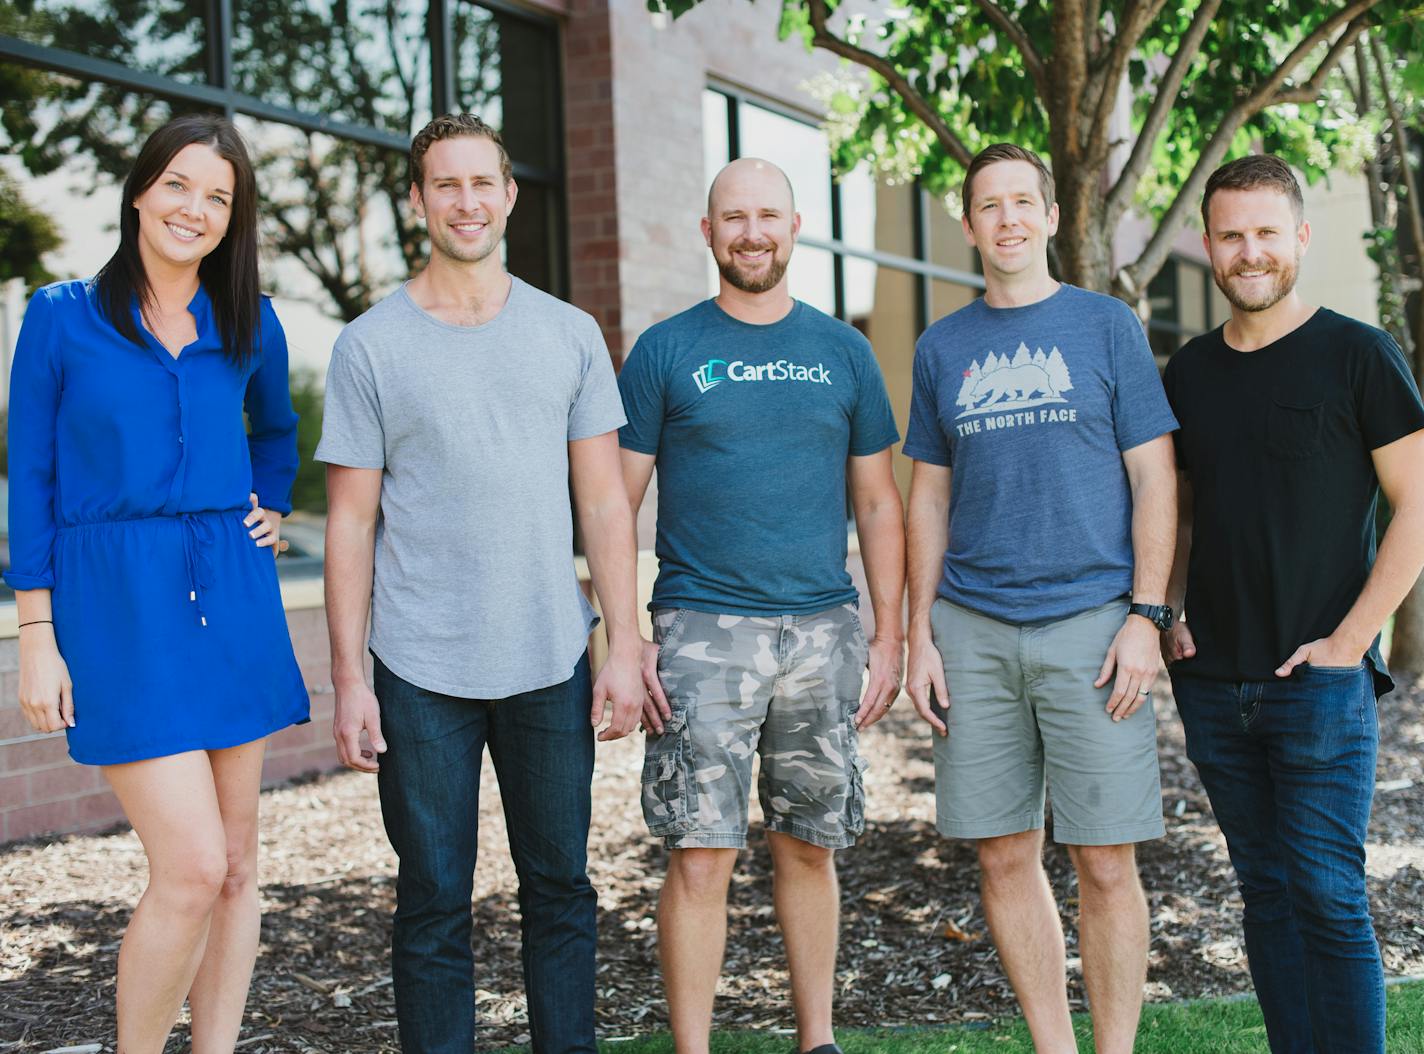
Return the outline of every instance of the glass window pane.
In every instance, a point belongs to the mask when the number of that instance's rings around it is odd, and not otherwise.
[[[203,0],[34,0],[0,7],[0,31],[35,44],[69,50],[143,71],[158,73],[194,83],[207,80],[206,35]]]
[[[863,260],[845,258],[846,319],[869,339],[882,371],[896,419],[902,431],[908,418],[914,345],[918,336],[917,315],[917,275]],[[893,461],[897,480],[904,494],[908,494],[910,463],[908,459],[896,457]]]
[[[705,89],[702,97],[704,166],[704,179],[706,187],[710,187],[713,178],[730,160],[730,135],[728,121],[728,98],[723,94]]]
[[[832,236],[831,213],[831,173],[828,140],[821,129],[752,104],[743,104],[739,109],[740,156],[763,158],[777,165],[786,173],[793,187],[797,208],[802,217],[802,234],[827,240]]]
[[[795,248],[788,267],[788,288],[792,296],[809,304],[828,314],[835,315],[834,276],[833,254],[828,251],[802,245]]]
[[[557,37],[552,27],[462,0],[452,9],[458,98],[464,110],[477,114],[500,131],[511,157],[518,162],[548,168],[558,167],[560,144]]]
[[[309,113],[362,124],[401,135],[409,135],[430,119],[430,49],[425,29],[426,5],[418,0],[361,0],[333,5],[323,0],[233,0],[233,81],[235,88],[270,103]]]
[[[517,207],[509,219],[503,249],[505,262],[509,271],[527,282],[556,296],[564,296],[561,233],[563,229],[561,195],[547,186],[526,181],[520,185]]]

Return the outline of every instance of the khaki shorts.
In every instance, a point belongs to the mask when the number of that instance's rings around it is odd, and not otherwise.
[[[1100,689],[1092,687],[1111,643],[1127,615],[1127,601],[1117,601],[1053,623],[1023,626],[1001,622],[939,599],[930,611],[934,640],[943,660],[950,701],[947,737],[934,736],[938,831],[951,838],[981,839],[1041,828],[1044,823],[1045,784],[1053,804],[1055,841],[1063,844],[1114,845],[1148,840],[1164,835],[1153,707],[1150,696],[1134,715],[1115,723],[1105,711],[1113,682]]]
[[[831,849],[849,847],[863,828],[864,791],[853,716],[858,708],[869,647],[853,605],[847,605],[814,614],[761,617],[716,614],[684,609],[662,609],[654,613],[654,639],[659,645],[658,672],[672,712],[662,735],[648,735],[642,783],[642,807],[649,829],[670,848],[746,846],[754,755],[762,756],[758,792],[767,828]]]

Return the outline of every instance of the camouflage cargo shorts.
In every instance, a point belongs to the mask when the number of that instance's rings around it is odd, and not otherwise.
[[[661,736],[648,735],[642,782],[642,807],[649,830],[670,848],[746,846],[754,754],[762,755],[758,791],[766,827],[833,850],[850,846],[863,828],[864,796],[854,717],[858,708],[869,647],[853,604],[813,614],[760,617],[718,614],[681,609],[661,609],[654,613],[654,640],[659,645],[658,672],[672,712]]]

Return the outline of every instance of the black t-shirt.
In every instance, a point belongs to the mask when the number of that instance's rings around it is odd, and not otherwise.
[[[1256,351],[1243,354],[1226,345],[1222,327],[1191,341],[1172,357],[1165,372],[1165,388],[1181,427],[1175,437],[1178,463],[1190,480],[1195,504],[1185,609],[1198,654],[1175,665],[1173,672],[1234,681],[1275,679],[1274,670],[1303,643],[1332,634],[1360,594],[1375,558],[1375,511],[1379,488],[1370,452],[1424,427],[1424,405],[1398,346],[1385,332],[1323,308],[1293,332]],[[1379,695],[1393,688],[1375,640],[1369,653]]]

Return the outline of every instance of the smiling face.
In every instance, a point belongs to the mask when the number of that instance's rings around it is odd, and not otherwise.
[[[1300,261],[1308,246],[1310,235],[1309,223],[1297,222],[1290,198],[1279,190],[1265,186],[1251,189],[1221,189],[1212,194],[1209,205],[1208,228],[1203,237],[1216,283],[1233,307],[1246,312],[1266,311],[1290,294],[1296,284]]]
[[[725,167],[715,180],[709,193],[708,216],[702,220],[702,231],[724,281],[742,292],[757,294],[772,290],[782,283],[801,223],[786,176],[772,164],[754,159],[740,159]]]
[[[491,139],[466,134],[432,142],[423,159],[423,186],[411,188],[411,204],[417,215],[426,220],[433,253],[461,263],[478,263],[494,253],[504,236],[508,215],[513,210],[518,188],[512,179],[504,179],[499,149]]]
[[[1027,161],[1005,160],[987,166],[974,175],[971,200],[966,201],[963,225],[966,238],[981,253],[986,273],[1005,278],[1040,269],[1047,275],[1047,246],[1049,238],[1057,231],[1059,214],[1057,204],[1045,205],[1038,171]]]
[[[235,177],[233,166],[206,143],[191,143],[179,150],[152,184],[134,199],[132,205],[138,214],[138,241],[140,256],[149,273],[164,265],[181,268],[195,266],[218,246],[228,229],[232,211]]]

